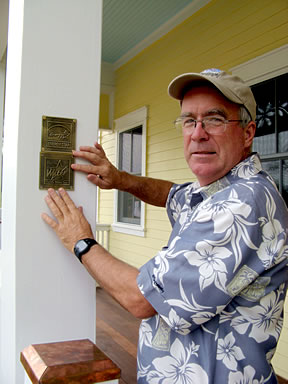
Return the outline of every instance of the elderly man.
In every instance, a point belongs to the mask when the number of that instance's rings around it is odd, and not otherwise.
[[[74,151],[74,156],[87,160],[87,164],[73,164],[73,169],[87,174],[88,180],[101,188],[128,191],[149,204],[166,207],[173,228],[168,244],[139,270],[115,258],[95,242],[89,223],[64,190],[49,190],[46,201],[57,221],[43,213],[43,218],[54,230],[67,249],[74,252],[93,277],[124,307],[136,316],[143,319],[140,329],[138,352],[138,383],[173,384],[204,383],[277,383],[276,377],[270,364],[283,323],[283,307],[288,277],[287,257],[288,253],[287,238],[288,216],[286,207],[271,178],[263,171],[257,154],[250,153],[255,130],[256,104],[250,88],[239,78],[218,70],[212,69],[198,73],[188,73],[175,78],[169,85],[169,95],[181,102],[181,114],[175,123],[183,131],[184,155],[188,165],[197,178],[196,182],[177,185],[167,181],[134,176],[118,170],[108,160],[101,146],[96,143],[94,147],[80,147],[80,151]]]

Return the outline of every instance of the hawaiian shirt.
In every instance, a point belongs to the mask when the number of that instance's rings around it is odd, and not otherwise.
[[[283,323],[283,308],[288,278],[288,215],[286,206],[270,176],[263,171],[257,154],[252,154],[221,179],[207,186],[200,187],[198,182],[172,186],[167,201],[167,212],[173,228],[168,244],[156,256],[141,267],[138,277],[138,285],[142,293],[155,309],[158,314],[141,322],[139,334],[138,357],[138,383],[161,384],[209,384],[277,383],[271,362]]]

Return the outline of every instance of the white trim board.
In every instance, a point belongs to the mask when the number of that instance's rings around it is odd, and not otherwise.
[[[232,68],[229,70],[235,75],[237,75],[245,81],[248,85],[252,85],[269,79],[273,77],[279,76],[283,74],[288,72],[288,44],[287,44],[248,61]]]
[[[114,121],[114,125],[116,134],[116,167],[120,166],[118,163],[119,159],[118,157],[119,149],[119,133],[137,127],[137,125],[142,125],[142,171],[141,175],[144,176],[146,175],[146,135],[147,129],[148,107],[144,106],[123,116],[119,118]],[[145,207],[144,202],[141,202],[141,221],[140,225],[117,222],[117,210],[118,192],[116,189],[114,192],[114,221],[111,226],[113,231],[118,232],[144,237],[145,233]]]

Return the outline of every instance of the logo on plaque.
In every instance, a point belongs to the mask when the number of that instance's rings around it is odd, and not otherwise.
[[[42,151],[48,151],[71,152],[75,147],[76,120],[77,119],[60,118],[56,117],[42,116]]]
[[[42,116],[42,139],[40,157],[40,170],[39,187],[40,189],[57,188],[62,187],[69,190],[74,190],[74,174],[71,168],[71,164],[74,162],[74,158],[71,152],[75,147],[76,125],[77,120],[73,119],[56,117]]]

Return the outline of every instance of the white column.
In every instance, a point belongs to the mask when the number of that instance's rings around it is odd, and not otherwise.
[[[6,99],[3,158],[3,210],[1,264],[2,276],[0,319],[1,326],[0,341],[1,365],[0,382],[4,384],[22,384],[25,380],[25,373],[20,361],[20,350],[31,344],[87,338],[95,340],[95,283],[77,259],[62,247],[57,238],[41,219],[40,214],[47,209],[43,199],[47,192],[39,190],[39,155],[41,148],[41,125],[42,115],[64,117],[77,119],[76,146],[91,144],[97,139],[98,110],[100,87],[102,0],[10,0],[7,67]],[[70,194],[77,204],[84,206],[84,212],[94,228],[96,200],[96,191],[83,174],[75,176],[75,191]]]

